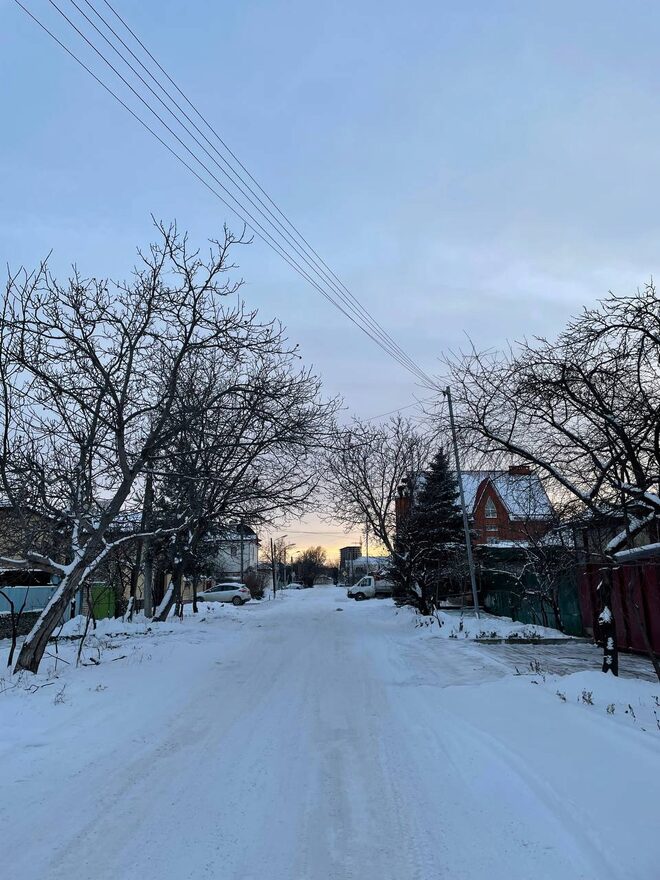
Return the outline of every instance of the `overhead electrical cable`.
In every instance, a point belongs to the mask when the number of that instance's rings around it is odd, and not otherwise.
[[[149,85],[131,63],[73,0],[72,4],[175,120],[250,203],[259,216],[260,220],[231,192],[187,143],[183,140],[101,51],[53,0],[49,0],[50,4],[78,35],[102,60],[225,194],[221,194],[83,61],[19,0],[14,0],[18,6],[204,185],[231,210],[261,239],[356,326],[423,384],[435,390],[436,384],[370,315],[327,266],[274,203],[166,73],[110,4],[104,1],[191,107],[279,213],[304,244],[294,239],[239,173],[233,168],[171,96],[88,0],[86,4],[108,28],[216,153],[232,173],[226,171],[175,113]],[[237,176],[251,195],[235,180]],[[292,246],[298,258],[289,252]],[[283,242],[273,237],[273,231]]]
[[[409,361],[416,369],[420,369],[414,361],[366,310],[362,304],[334,272],[263,188],[202,113],[197,108],[162,66],[143,42],[108,0],[102,0],[108,8],[190,108],[259,191],[318,262],[343,290],[348,298],[352,301],[365,317],[374,323],[393,347]],[[180,105],[153,75],[127,45],[95,7],[91,0],[84,0],[109,29],[176,106],[195,127],[198,132],[210,143]],[[255,191],[250,187],[251,192],[272,218],[276,217]],[[244,185],[249,186],[240,173],[233,169]],[[228,162],[216,148],[212,146],[224,163]],[[425,380],[435,384],[431,377],[424,373]]]
[[[279,235],[283,236],[312,270],[321,274],[325,283],[331,286],[349,308],[355,308],[370,327],[386,344],[391,346],[419,374],[419,367],[374,318],[328,266],[304,237],[276,205],[208,122],[192,104],[112,6],[106,3],[113,13],[195,112],[216,139],[252,181],[297,237],[292,235],[258,194],[204,133],[180,104],[133,51],[90,0],[83,0],[88,7],[119,42],[167,98],[185,118],[226,167],[222,167],[197,138],[153,89],[113,43],[84,12],[75,0],[69,0],[72,4],[154,96],[187,132],[211,160],[263,217],[265,211],[269,218],[268,222],[277,226]],[[426,381],[431,377],[423,376]]]
[[[406,369],[412,372],[407,364],[401,362],[392,351],[376,338],[339,304],[288,254],[269,235],[265,230],[258,231],[261,227],[258,221],[249,222],[243,215],[252,216],[239,205],[239,209],[231,204],[156,132],[105,83],[70,49],[19,0],[13,0],[22,9],[74,60],[176,158],[211,192],[232,211],[262,240],[282,258],[332,304],[342,312],[354,325],[368,336],[388,354],[393,357]],[[203,168],[208,169],[167,125],[152,108],[148,108],[174,136]],[[237,201],[228,190],[209,172],[211,176],[232,201]],[[121,80],[126,82],[124,78],[118,73]],[[130,84],[126,83],[136,95]],[[421,379],[416,373],[416,378]]]

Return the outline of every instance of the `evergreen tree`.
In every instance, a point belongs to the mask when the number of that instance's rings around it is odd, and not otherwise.
[[[426,479],[414,502],[407,531],[415,579],[421,591],[421,611],[429,613],[437,597],[442,568],[449,558],[449,546],[463,541],[462,515],[459,504],[459,494],[456,477],[449,465],[445,452],[441,447],[434,457],[426,473]]]

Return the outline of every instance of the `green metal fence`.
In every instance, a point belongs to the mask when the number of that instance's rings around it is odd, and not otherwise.
[[[578,636],[584,634],[580,610],[577,578],[575,571],[558,571],[550,584],[541,582],[541,578],[532,570],[523,566],[514,552],[484,555],[480,562],[480,586],[481,600],[485,608],[493,614],[510,617],[516,621],[562,629],[565,633]],[[551,598],[550,593],[554,594],[554,603]]]
[[[115,616],[115,592],[113,588],[103,584],[96,584],[91,586],[90,591],[90,599],[92,606],[94,616],[96,619],[111,618]]]

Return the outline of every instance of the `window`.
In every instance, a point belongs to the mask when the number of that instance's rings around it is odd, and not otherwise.
[[[231,555],[232,558],[236,558],[238,554],[238,548],[234,545],[232,545],[230,549]]]
[[[489,497],[486,502],[485,509],[485,515],[486,519],[497,519],[498,517],[497,509],[491,497]]]

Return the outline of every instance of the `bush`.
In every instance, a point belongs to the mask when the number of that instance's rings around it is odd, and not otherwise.
[[[256,572],[248,572],[244,578],[244,583],[249,589],[251,594],[254,599],[261,599],[264,597],[266,578],[265,574]]]

